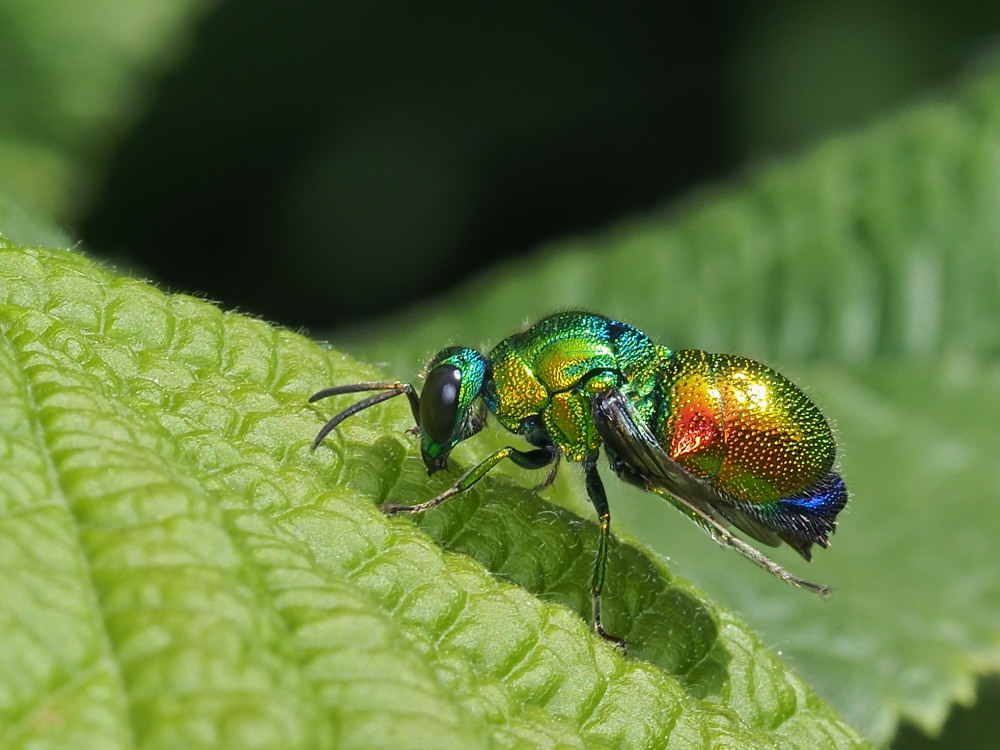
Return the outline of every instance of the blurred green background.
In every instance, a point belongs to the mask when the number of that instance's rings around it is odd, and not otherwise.
[[[22,153],[0,154],[4,183],[58,216],[76,240],[175,289],[193,291],[292,327],[326,331],[439,295],[471,275],[550,239],[593,230],[621,217],[658,207],[697,186],[873,118],[964,70],[991,46],[1000,24],[1000,5],[988,2],[711,3],[694,6],[647,2],[620,8],[564,2],[512,7],[473,3],[356,3],[300,2],[160,3],[160,11],[107,0],[107,16],[54,1],[12,0],[1,12],[4,65],[5,128],[19,133]],[[30,45],[50,44],[50,70],[41,69]],[[136,59],[127,75],[114,68],[114,55]],[[118,77],[108,93],[102,75]]]
[[[935,91],[943,91],[996,52],[1000,5],[988,2],[714,3],[695,7],[649,2],[615,9],[566,3],[518,7],[455,3],[193,2],[142,4],[111,0],[83,8],[68,0],[9,0],[0,7],[0,191],[17,197],[28,214],[57,217],[71,239],[129,272],[154,279],[170,290],[194,292],[283,325],[346,341],[361,323],[396,312],[397,329],[405,327],[408,311],[464,287],[462,282],[560,237],[592,234],[618,220],[700,200],[699,187],[750,173],[763,162],[802,153],[832,134],[863,125]],[[988,681],[978,706],[956,712],[936,745],[905,727],[894,747],[968,747],[999,730],[1000,689]],[[712,304],[734,307],[719,316],[740,318],[739,300],[720,295]],[[22,241],[41,241],[29,221],[20,238],[8,223],[3,231]],[[547,307],[529,284],[523,310]],[[508,300],[500,330],[510,331],[517,302]],[[758,357],[776,348],[767,342],[743,353]],[[719,342],[688,340],[677,343],[716,348]],[[609,276],[642,271],[608,267]],[[720,263],[730,249],[718,246]]]

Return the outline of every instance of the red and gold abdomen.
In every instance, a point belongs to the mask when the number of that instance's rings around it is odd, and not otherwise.
[[[668,454],[688,471],[709,481],[727,495],[746,502],[761,503],[786,497],[810,487],[831,469],[836,449],[830,428],[817,407],[789,380],[759,362],[735,356],[692,350],[675,351],[657,393],[659,402],[653,424],[655,435]]]

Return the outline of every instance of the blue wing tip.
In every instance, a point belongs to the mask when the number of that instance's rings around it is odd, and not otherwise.
[[[791,509],[806,509],[822,515],[834,517],[841,511],[846,504],[848,496],[846,486],[840,475],[832,471],[811,487],[801,493],[777,500],[778,505]]]
[[[814,543],[825,548],[836,527],[837,516],[847,503],[848,493],[844,481],[836,472],[830,471],[811,487],[799,493],[767,503],[767,522],[781,538],[807,559],[811,558],[810,548]]]

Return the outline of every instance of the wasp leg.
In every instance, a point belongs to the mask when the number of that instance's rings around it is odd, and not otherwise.
[[[453,486],[428,501],[412,506],[406,506],[395,503],[386,503],[379,506],[383,513],[389,516],[406,513],[421,513],[437,506],[470,488],[481,479],[503,460],[509,459],[523,469],[540,469],[552,462],[554,453],[546,448],[523,451],[508,446],[495,452],[465,473]]]
[[[617,647],[624,654],[628,653],[625,641],[606,632],[603,626],[601,607],[601,598],[606,571],[610,536],[610,528],[611,518],[605,490],[597,469],[597,453],[594,452],[584,460],[585,483],[588,495],[598,514],[599,528],[598,548],[592,582],[593,622],[595,631],[600,637]]]
[[[720,523],[702,510],[681,499],[671,495],[667,498],[676,502],[675,504],[719,543],[737,551],[743,556],[763,569],[789,584],[793,586],[811,591],[825,597],[830,594],[830,586],[810,582],[793,575],[754,547],[734,535]],[[660,494],[658,490],[651,488],[651,490]]]
[[[540,492],[553,484],[557,476],[560,465],[561,452],[554,446],[550,446],[545,450],[549,450],[552,454],[552,466],[544,481],[533,487],[531,491]]]

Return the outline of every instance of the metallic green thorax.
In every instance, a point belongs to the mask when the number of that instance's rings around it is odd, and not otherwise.
[[[488,358],[492,369],[492,379],[486,382],[482,395],[488,407],[506,428],[531,440],[543,428],[548,437],[568,459],[578,462],[601,445],[592,415],[591,396],[615,387],[625,387],[640,398],[652,392],[670,351],[656,346],[645,334],[630,326],[588,313],[566,312],[545,319],[527,331],[505,339],[493,349]]]
[[[523,333],[516,334],[500,342],[489,355],[493,378],[487,381],[482,396],[504,428],[530,439],[542,426],[552,442],[572,461],[582,461],[585,456],[599,447],[601,442],[592,418],[590,396],[627,383],[631,389],[644,395],[653,389],[667,351],[659,349],[645,334],[631,326],[588,313],[568,312],[551,316]]]

